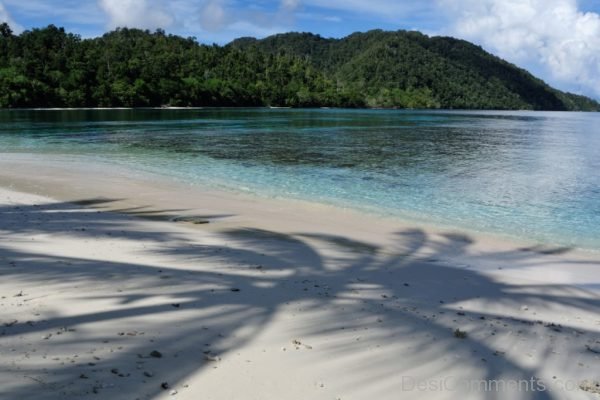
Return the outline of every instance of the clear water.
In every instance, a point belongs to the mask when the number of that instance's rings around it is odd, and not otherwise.
[[[268,196],[298,198],[356,208],[381,214],[590,249],[600,249],[600,113],[336,110],[204,109],[199,110],[105,110],[53,111],[0,111],[0,152],[16,152],[69,154],[115,162],[196,184],[221,186]]]

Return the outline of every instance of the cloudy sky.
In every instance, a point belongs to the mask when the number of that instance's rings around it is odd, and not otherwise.
[[[185,36],[194,36],[202,43],[225,43],[236,37],[245,36],[263,37],[275,33],[291,31],[309,31],[328,37],[341,37],[352,32],[378,28],[389,30],[406,29],[419,30],[431,35],[449,35],[469,40],[502,57],[531,71],[556,87],[600,98],[600,0],[318,0],[258,0],[252,1],[230,0],[0,0],[0,21],[6,21],[17,31],[54,24],[85,37],[93,37],[116,27],[163,28],[168,32]]]

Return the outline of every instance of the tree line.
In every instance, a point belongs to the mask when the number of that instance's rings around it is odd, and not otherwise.
[[[169,106],[233,106],[352,107],[591,110],[600,109],[598,103],[590,99],[558,91],[527,73],[469,43],[450,38],[430,38],[416,32],[394,32],[374,31],[353,34],[343,39],[326,39],[317,35],[298,33],[277,35],[261,40],[242,38],[224,46],[199,44],[195,38],[185,38],[157,31],[121,28],[94,39],[84,39],[53,25],[15,35],[7,24],[0,24],[0,107],[146,107]]]

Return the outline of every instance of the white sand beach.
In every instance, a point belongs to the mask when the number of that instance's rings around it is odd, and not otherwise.
[[[44,156],[16,155],[0,159],[0,399],[9,399],[329,399],[600,399],[595,382],[600,380],[600,253],[511,241],[442,228],[428,227],[305,202],[262,199],[246,195],[186,186],[115,167]]]

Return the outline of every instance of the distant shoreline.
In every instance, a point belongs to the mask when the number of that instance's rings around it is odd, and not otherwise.
[[[286,107],[258,106],[241,106],[237,107],[227,106],[199,106],[195,107],[63,107],[46,107],[0,108],[0,111],[109,111],[113,110],[117,111],[122,110],[166,110],[164,111],[188,110],[233,109],[231,110],[244,109],[260,109],[280,111],[283,110],[333,110],[380,111],[402,111],[429,112],[433,111],[446,112],[524,112],[557,113],[594,113],[600,111],[588,110],[565,111],[563,110],[541,110],[519,109],[468,109],[436,108],[404,108],[392,107],[388,108],[380,107]]]

